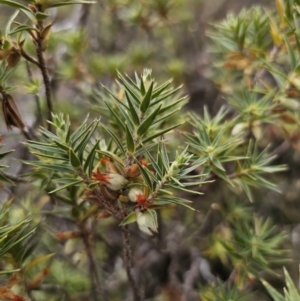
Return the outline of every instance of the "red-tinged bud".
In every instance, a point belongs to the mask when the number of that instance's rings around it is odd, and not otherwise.
[[[62,232],[58,232],[56,235],[56,237],[59,241],[64,240],[77,238],[81,236],[80,232],[70,231],[66,231]]]
[[[107,157],[104,157],[99,161],[105,165],[109,163],[110,161],[111,160]]]
[[[9,280],[6,285],[7,288],[10,288],[18,282],[18,275],[16,272]]]
[[[140,159],[139,162],[142,166],[147,166],[148,165],[148,161],[143,159]]]
[[[134,164],[130,166],[125,170],[125,173],[126,177],[131,178],[135,178],[139,176],[141,174],[138,164]]]
[[[24,301],[26,300],[22,297],[14,294],[5,286],[0,286],[0,300],[4,300],[19,301]]]
[[[149,202],[148,198],[147,198],[142,190],[138,188],[133,188],[129,191],[128,196],[129,200],[137,203],[136,207],[148,208]]]
[[[109,173],[118,173],[118,171],[114,164],[112,163],[108,157],[103,157],[100,161],[101,163],[105,165],[106,172]]]
[[[128,180],[126,180],[126,178],[121,175],[117,173],[101,173],[99,169],[98,168],[97,172],[93,172],[93,177],[94,179],[99,181],[101,183],[100,184],[104,185],[110,189],[111,190],[116,191],[120,190],[126,186],[128,184]]]
[[[18,295],[14,295],[12,301],[25,301],[25,298],[22,297]]]
[[[46,276],[50,273],[50,269],[48,268],[46,268],[44,269],[35,276],[29,285],[29,288],[32,289],[39,287],[42,282]]]

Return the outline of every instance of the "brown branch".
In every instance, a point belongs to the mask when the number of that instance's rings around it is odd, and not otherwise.
[[[86,251],[89,265],[89,273],[91,285],[91,297],[94,301],[98,301],[99,300],[99,296],[100,294],[102,300],[106,301],[110,300],[105,296],[100,280],[97,270],[97,267],[92,248],[92,245],[90,241],[91,235],[90,231],[86,227],[85,223],[80,223],[79,222],[78,227],[81,232],[82,239],[85,246]]]
[[[130,234],[129,230],[128,225],[122,226],[123,252],[124,250],[124,262],[129,282],[133,293],[134,301],[142,301],[142,299],[140,291],[136,281],[133,274],[132,265],[132,258],[130,244]]]
[[[39,67],[40,69],[41,67],[41,66],[39,62],[37,60],[26,53],[23,48],[20,48],[20,53],[22,57],[27,61],[25,62],[30,62],[35,65]]]
[[[197,300],[201,300],[198,298],[194,298],[195,293],[193,289],[196,281],[200,274],[200,258],[196,250],[192,254],[192,262],[190,266],[189,270],[186,271],[184,275],[183,292],[182,296],[181,301]]]
[[[130,233],[127,225],[122,227],[122,237],[123,243],[124,261],[125,267],[129,282],[131,286],[134,298],[134,301],[142,301],[142,297],[132,271],[132,258],[130,244]],[[99,188],[95,188],[92,192],[88,199],[100,207],[104,206],[103,207],[109,211],[116,217],[123,220],[126,216],[126,206],[121,209],[117,208],[103,196]],[[84,242],[86,246],[88,257],[90,261],[90,270],[92,274],[92,269],[94,265],[92,263],[92,254],[89,250],[88,243],[87,235],[83,235]],[[91,182],[89,178],[82,169],[78,169],[78,174],[84,181],[88,186]]]
[[[90,15],[91,5],[89,4],[82,4],[81,10],[81,14],[79,22],[80,27],[82,28],[86,27],[88,20],[88,19]]]
[[[288,138],[287,140],[285,140],[278,146],[268,155],[269,157],[276,156],[278,157],[284,153],[289,149],[290,145],[290,142]]]
[[[39,22],[38,22],[37,26],[39,30],[38,35],[35,42],[36,48],[36,52],[39,64],[39,67],[41,71],[43,79],[45,89],[45,93],[48,111],[48,117],[47,119],[51,122],[52,122],[52,115],[53,109],[51,93],[51,85],[48,70],[45,59],[44,54],[44,50],[45,46],[43,38],[41,34],[43,28],[43,22],[41,21]],[[52,127],[51,123],[49,123],[48,124],[48,130],[52,132]]]

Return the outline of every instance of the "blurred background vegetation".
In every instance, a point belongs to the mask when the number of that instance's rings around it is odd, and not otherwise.
[[[264,12],[276,9],[276,1],[242,0],[152,0],[147,1],[125,0],[100,0],[93,5],[79,5],[51,9],[51,18],[54,22],[51,35],[48,40],[47,61],[56,111],[68,114],[75,128],[90,111],[92,117],[98,117],[97,107],[103,91],[101,85],[112,86],[118,71],[133,75],[136,70],[139,74],[145,68],[151,68],[156,79],[163,80],[173,78],[175,85],[183,84],[183,89],[190,99],[185,109],[202,114],[205,104],[213,117],[225,102],[224,96],[234,90],[232,80],[238,86],[242,76],[230,77],[226,68],[215,68],[215,64],[222,59],[206,32],[211,32],[215,23],[225,18],[228,13],[238,14],[243,9],[260,4],[265,10],[259,14],[260,22],[268,15]],[[277,232],[284,232],[287,238],[284,247],[292,251],[286,257],[291,261],[285,265],[295,280],[298,276],[300,241],[300,201],[299,147],[293,142],[279,151],[275,164],[288,164],[288,171],[271,177],[281,190],[282,194],[264,189],[253,190],[253,203],[249,202],[246,195],[241,193],[232,193],[225,182],[217,181],[205,187],[204,195],[192,198],[196,212],[176,207],[161,210],[159,217],[159,234],[153,238],[141,234],[136,227],[132,227],[135,273],[139,279],[143,274],[143,281],[139,284],[147,300],[159,301],[178,300],[224,300],[272,300],[261,283],[251,279],[250,272],[248,284],[237,284],[236,293],[216,292],[209,286],[219,278],[225,282],[233,276],[234,262],[224,241],[240,235],[235,225],[251,229],[271,228],[275,223]],[[5,186],[0,192],[0,201],[11,209],[3,214],[2,223],[18,224],[22,219],[27,228],[28,237],[15,245],[13,249],[17,252],[19,243],[26,244],[26,252],[14,255],[11,261],[0,262],[0,270],[20,268],[20,263],[33,253],[36,259],[26,266],[27,293],[32,301],[89,300],[90,278],[83,242],[79,239],[68,239],[61,234],[78,229],[68,214],[71,208],[41,191],[39,187],[32,187],[20,180],[16,186]],[[122,258],[122,244],[116,220],[110,218],[90,221],[94,241],[95,259],[101,280],[111,300],[131,300]],[[13,85],[19,85],[14,95],[25,122],[31,127],[40,124],[36,98],[41,100],[41,111],[46,115],[46,104],[40,89],[42,82],[29,80],[26,65],[22,63],[11,81]],[[24,160],[31,157],[22,143],[24,139],[17,129],[9,133],[1,119],[1,135],[5,145],[3,150],[17,149],[12,156]],[[284,285],[282,265],[275,265],[270,268],[276,275],[266,271],[259,271],[259,275],[281,291]],[[275,128],[270,126],[263,133],[259,133],[262,148],[272,141],[274,149],[282,144],[282,135],[277,133]],[[9,166],[8,173],[15,175],[27,173],[27,167],[9,154],[6,160]],[[4,29],[14,10],[0,3],[0,29]],[[34,54],[33,46],[27,42],[24,47],[29,54]],[[10,279],[4,275],[0,284],[4,286]],[[260,218],[272,220],[270,226],[263,223]],[[15,284],[14,291],[22,293],[22,287]],[[271,41],[265,38],[263,47],[268,48]],[[231,63],[236,65],[240,58],[233,57]],[[39,78],[37,70],[33,69],[33,78]],[[234,66],[242,71],[247,65]],[[233,100],[229,109],[236,107]],[[16,227],[15,232],[24,231]],[[217,36],[214,43],[222,38]]]

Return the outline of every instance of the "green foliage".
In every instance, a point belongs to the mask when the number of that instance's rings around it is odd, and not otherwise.
[[[300,295],[297,288],[294,283],[286,269],[284,267],[284,274],[285,278],[286,288],[284,288],[284,295],[281,294],[276,290],[267,282],[263,280],[262,281],[263,284],[272,298],[276,301],[294,301],[299,300]]]
[[[250,300],[251,296],[252,295],[246,295],[240,292],[238,288],[235,286],[231,288],[226,287],[225,285],[220,282],[222,281],[218,281],[216,285],[213,285],[206,289],[204,293],[200,294],[204,301],[226,301],[230,300],[235,301],[245,301]]]
[[[13,184],[13,182],[4,175],[6,174],[3,174],[3,169],[7,168],[9,166],[1,164],[0,165],[0,181],[6,183]],[[9,150],[11,151],[8,151],[0,153],[0,158],[1,160],[5,157],[12,152],[13,152],[13,150]],[[4,145],[0,144],[0,148],[4,147],[2,146]]]
[[[13,262],[15,266],[21,267],[21,263],[23,262],[31,255],[32,247],[29,241],[35,231],[35,228],[32,228],[30,224],[30,218],[27,218],[15,224],[10,224],[8,219],[9,215],[9,206],[11,202],[7,201],[2,207],[0,213],[0,260],[6,258]],[[20,270],[20,268],[17,269],[1,271],[1,274],[14,273]]]
[[[240,222],[232,232],[232,239],[230,243],[224,242],[225,247],[231,251],[229,253],[235,262],[235,266],[240,269],[240,273],[256,273],[260,270],[269,271],[269,265],[284,257],[284,250],[279,250],[287,236],[283,233],[278,233],[269,220],[264,221],[260,218],[254,217],[252,226],[249,222]]]
[[[133,274],[142,275],[143,291],[147,291],[153,279],[167,279],[149,290],[167,295],[173,289],[183,299],[189,300],[186,294],[203,286],[199,277],[194,275],[194,266],[199,274],[199,261],[204,257],[220,262],[228,273],[224,279],[209,285],[211,278],[203,279],[205,283],[201,298],[208,301],[251,301],[252,283],[285,262],[287,234],[281,230],[281,219],[275,229],[272,220],[280,219],[268,212],[269,206],[278,206],[279,183],[286,183],[283,173],[288,168],[282,155],[287,143],[291,151],[299,151],[300,124],[299,39],[300,4],[295,0],[276,0],[277,10],[255,7],[243,10],[237,15],[229,14],[225,21],[217,23],[209,33],[213,58],[213,78],[226,103],[212,114],[211,108],[205,107],[203,114],[185,111],[188,100],[177,83],[182,81],[189,67],[180,54],[184,44],[189,42],[184,35],[200,25],[193,22],[191,11],[200,7],[198,1],[163,0],[139,1],[64,1],[36,0],[22,1],[0,0],[0,4],[16,10],[0,34],[0,95],[7,128],[17,127],[26,138],[24,145],[31,155],[19,161],[26,167],[26,179],[4,173],[5,165],[0,165],[0,181],[9,185],[25,183],[32,194],[26,195],[19,205],[25,215],[30,211],[32,216],[12,224],[8,214],[19,215],[4,204],[0,213],[0,260],[6,270],[0,273],[16,273],[17,282],[32,300],[74,300],[78,298],[112,300],[124,299],[143,300]],[[33,94],[39,117],[31,128],[25,125],[12,96],[13,84],[18,87],[16,92]],[[63,32],[58,24],[71,5],[80,4],[82,9],[79,24],[71,23],[72,32]],[[287,286],[285,298],[264,281],[265,286],[276,301],[293,300],[299,297],[290,277],[285,270]],[[134,296],[122,295],[125,270]],[[181,264],[181,246],[189,262],[185,271]],[[42,234],[37,247],[33,225],[38,225]],[[152,276],[158,266],[166,270],[163,276]],[[12,285],[9,279],[1,288],[9,291]],[[88,18],[95,18],[94,13],[98,21],[87,26]],[[150,69],[142,69],[149,64],[155,71],[155,80]],[[0,154],[0,160],[10,154],[9,150]],[[91,112],[84,120],[81,115],[91,108]],[[165,81],[165,73],[175,78]],[[139,259],[132,264],[132,253]],[[145,241],[151,235],[157,236],[153,240]],[[94,4],[95,11],[86,4]],[[110,81],[116,76],[116,84]],[[122,264],[117,262],[123,256]]]

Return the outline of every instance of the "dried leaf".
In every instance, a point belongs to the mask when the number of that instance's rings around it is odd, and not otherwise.
[[[6,125],[8,129],[12,129],[12,125],[20,129],[22,131],[24,127],[24,123],[19,112],[19,111],[13,98],[11,95],[2,93],[3,97],[2,104],[2,108]]]

